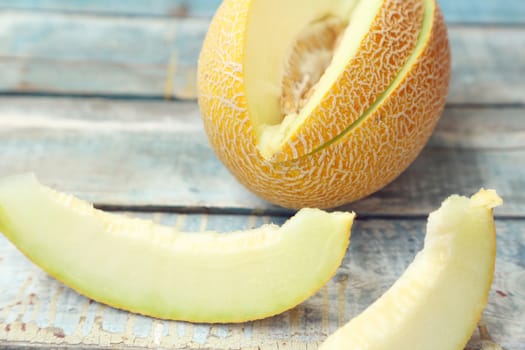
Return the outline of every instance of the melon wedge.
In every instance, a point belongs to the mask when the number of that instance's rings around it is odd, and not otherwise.
[[[472,334],[486,304],[494,273],[496,249],[496,236],[492,209],[503,202],[494,191],[482,190],[471,198],[452,196],[443,203],[440,209],[430,215],[428,222],[424,248],[396,283],[379,299],[363,312],[333,334],[320,346],[322,350],[358,349],[363,350],[409,349],[420,350],[460,350],[464,348]]]
[[[282,206],[294,208],[309,207],[330,208],[360,199],[380,189],[400,175],[414,160],[428,140],[444,108],[450,76],[450,53],[445,22],[435,0],[224,0],[211,23],[199,58],[198,77],[199,103],[208,138],[217,155],[242,184],[262,198]]]
[[[273,225],[266,225],[250,231],[221,234],[212,232],[198,233],[184,233],[143,220],[129,218],[96,210],[90,204],[43,186],[31,175],[23,175],[0,180],[0,230],[19,249],[36,264],[60,281],[88,297],[114,307],[159,318],[211,323],[238,322],[263,318],[280,313],[301,303],[324,285],[333,275],[343,259],[349,240],[354,213],[328,213],[314,209],[303,209],[280,227]]]

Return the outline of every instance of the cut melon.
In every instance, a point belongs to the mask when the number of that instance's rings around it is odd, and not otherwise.
[[[29,258],[48,273],[83,295],[111,306],[159,318],[203,322],[239,322],[263,318],[280,313],[301,303],[324,285],[333,275],[343,259],[349,240],[354,213],[328,213],[314,209],[303,209],[282,226],[266,225],[249,231],[221,234],[212,232],[198,233],[184,233],[143,220],[129,218],[96,210],[90,204],[40,185],[33,175],[23,175],[0,180],[0,230]]]
[[[494,191],[482,190],[471,198],[453,196],[446,200],[440,209],[429,216],[424,248],[418,255],[399,280],[379,299],[363,312],[328,338],[320,349],[324,350],[335,349],[385,350],[389,349],[420,350],[460,350],[464,348],[473,332],[486,304],[494,273],[496,249],[496,237],[492,209],[503,202]]]
[[[243,185],[264,199],[282,206],[294,208],[310,207],[333,208],[362,198],[380,189],[400,175],[414,160],[429,138],[445,105],[451,71],[450,54],[446,25],[436,0],[224,0],[211,23],[199,57],[198,78],[199,104],[208,138],[218,157]]]

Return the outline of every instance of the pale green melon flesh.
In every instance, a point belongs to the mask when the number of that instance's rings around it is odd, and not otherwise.
[[[285,72],[285,63],[296,38],[315,21],[331,16],[339,18],[344,22],[349,23],[333,61],[321,78],[317,91],[301,113],[301,121],[309,115],[340,73],[344,66],[357,51],[360,43],[368,31],[382,3],[382,0],[294,0],[290,1],[272,0],[251,0],[249,6],[250,13],[247,24],[246,33],[246,52],[243,71],[250,118],[254,127],[254,131],[258,137],[265,126],[280,124],[283,120],[279,103],[282,92],[281,82]],[[285,18],[280,14],[292,14]]]
[[[44,187],[32,175],[23,175],[0,180],[0,230],[29,258],[53,276],[88,297],[119,308],[161,318],[203,322],[238,322],[261,318],[282,312],[302,302],[325,284],[340,265],[349,242],[350,230],[354,215],[349,213],[328,213],[313,209],[304,209],[282,226],[267,225],[255,230],[225,234],[212,233],[183,233],[145,221],[102,212],[79,200]]]
[[[482,191],[470,199],[454,195],[444,202],[441,208],[430,215],[424,247],[402,276],[385,294],[361,314],[357,316],[327,339],[320,349],[324,350],[333,349],[388,350],[397,349],[412,350],[460,350],[464,348],[474,329],[486,304],[494,270],[496,242],[492,208],[502,203],[500,199],[494,191]]]

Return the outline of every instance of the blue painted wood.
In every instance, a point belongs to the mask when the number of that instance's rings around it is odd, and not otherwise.
[[[77,12],[103,14],[118,15],[149,16],[193,16],[210,17],[215,11],[221,2],[220,0],[155,0],[151,1],[145,0],[110,1],[100,0],[0,0],[0,9],[16,9],[38,11]]]
[[[251,350],[260,349],[303,350],[315,348],[332,332],[360,312],[381,295],[401,274],[424,243],[425,220],[358,220],[354,225],[350,248],[337,274],[322,290],[307,301],[291,311],[266,320],[234,325],[211,326],[178,322],[161,321],[113,309],[88,300],[49,277],[31,263],[0,234],[0,349],[12,349],[18,346],[28,349],[63,347],[70,349],[101,348],[168,348],[187,349],[202,348],[225,349],[237,348]],[[522,220],[496,221],[498,236],[498,248],[495,277],[485,314],[487,326],[495,340],[508,349],[525,350],[525,334],[522,329],[525,322],[525,227]],[[130,215],[148,218],[171,225],[178,225],[184,230],[198,231],[203,227],[219,231],[260,226],[262,222],[282,222],[283,218],[246,216],[213,215],[141,214],[135,213]],[[472,344],[478,338],[475,333]]]
[[[521,0],[438,0],[448,23],[461,23],[484,24],[525,24],[525,2]]]
[[[209,23],[208,19],[125,18],[82,15],[72,15],[25,13],[0,13],[0,61],[4,69],[0,79],[0,92],[73,94],[146,96],[159,97],[196,98],[196,71],[199,51]],[[453,61],[453,77],[449,102],[473,104],[525,104],[525,81],[521,78],[525,69],[525,27],[509,28],[486,28],[455,26],[450,28]]]
[[[185,103],[68,99],[0,98],[0,176],[29,171],[36,172],[43,182],[97,203],[116,206],[163,206],[187,210],[191,209],[247,213],[256,212],[291,213],[260,200],[243,188],[218,160],[209,145],[201,122],[197,104]],[[443,198],[452,193],[472,194],[482,187],[496,188],[507,203],[496,211],[498,215],[522,215],[525,211],[525,131],[524,108],[448,108],[426,150],[399,179],[381,191],[359,202],[347,206],[363,215],[425,215]]]
[[[181,20],[170,20],[140,19],[96,18],[82,16],[0,14],[0,60],[6,73],[0,80],[0,90],[7,91],[123,95],[145,95],[187,98],[195,98],[195,89],[196,63],[205,31],[202,21],[193,19]]]
[[[15,9],[37,11],[75,12],[114,15],[152,16],[190,16],[211,17],[221,2],[220,0],[157,0],[153,1],[139,0],[124,1],[114,0],[110,1],[98,0],[0,0],[0,9]],[[491,0],[466,0],[462,1],[452,0],[438,0],[449,23],[509,23],[514,24],[525,23],[525,3],[521,0],[503,0],[499,1]]]

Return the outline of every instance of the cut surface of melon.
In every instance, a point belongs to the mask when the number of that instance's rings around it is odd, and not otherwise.
[[[460,350],[464,348],[472,334],[486,304],[494,272],[496,249],[496,237],[492,209],[502,203],[501,199],[494,191],[482,190],[470,198],[453,195],[443,203],[440,209],[431,214],[428,222],[424,248],[397,282],[380,298],[367,309],[329,337],[321,347],[322,350],[337,349],[385,350],[389,349],[440,350]]]
[[[426,37],[418,34],[421,30],[428,36],[429,28],[421,28],[423,1],[410,1],[409,11],[389,0],[347,0],[306,1],[251,0],[248,6],[249,12],[246,29],[246,49],[243,66],[249,115],[258,141],[258,149],[263,157],[271,160],[296,133],[302,135],[301,126],[310,118],[317,119],[317,114],[334,113],[348,114],[348,120],[357,120],[371,103],[381,98],[382,94],[394,80],[411,55],[417,58],[416,39],[421,47]],[[361,93],[360,98],[348,100],[356,106],[330,107],[328,101],[332,95],[344,94],[341,87]],[[399,18],[398,22],[408,21],[411,25],[401,25],[397,28],[381,17]],[[284,22],[280,16],[275,16],[276,11],[289,14]],[[361,86],[350,80],[369,79]],[[351,126],[344,122],[338,131],[342,132]],[[326,139],[315,147],[321,147],[332,139]],[[338,133],[327,132],[334,139]],[[309,147],[304,152],[317,150]],[[305,156],[300,150],[296,156]],[[406,38],[399,32],[405,31]],[[379,53],[380,48],[387,53]],[[398,75],[398,81],[404,76]]]
[[[0,231],[31,260],[57,279],[86,296],[114,307],[155,317],[200,322],[239,322],[267,317],[282,312],[299,304],[323,286],[333,275],[343,259],[349,240],[354,214],[337,212],[329,213],[314,209],[304,209],[281,226],[267,225],[248,231],[220,234],[213,232],[185,233],[144,220],[130,218],[94,209],[90,204],[43,186],[31,175],[21,175],[0,180]]]
[[[343,70],[345,65],[358,48],[360,42],[370,26],[380,5],[383,0],[328,0],[324,1],[310,0],[283,1],[279,0],[255,0],[250,2],[250,15],[247,22],[245,67],[246,85],[248,100],[254,125],[267,124],[271,125],[280,123],[284,115],[280,103],[283,92],[282,82],[289,73],[286,69],[288,59],[293,53],[295,44],[302,36],[304,45],[308,45],[308,38],[316,39],[316,26],[320,32],[324,29],[322,23],[331,18],[338,19],[345,29],[350,22],[352,27],[346,32],[351,33],[345,36],[342,32],[339,54],[334,56],[332,67],[324,77],[319,91],[329,89],[328,82],[332,80]],[[276,11],[286,14],[291,14],[285,20],[280,16],[275,15]],[[311,71],[315,71],[315,65],[312,61],[309,67]],[[295,62],[299,64],[309,65],[309,62]],[[320,81],[318,76],[314,83]],[[317,96],[311,100],[319,100]],[[317,39],[322,41],[323,37]],[[357,14],[352,18],[353,13]]]

